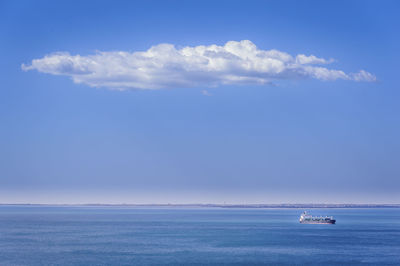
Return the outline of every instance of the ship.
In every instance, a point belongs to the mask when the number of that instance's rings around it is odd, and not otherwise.
[[[309,214],[306,211],[302,213],[302,214],[300,217],[299,222],[305,224],[335,224],[336,222],[336,220],[331,216],[313,216]]]

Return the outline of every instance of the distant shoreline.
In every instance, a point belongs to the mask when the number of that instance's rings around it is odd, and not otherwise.
[[[246,209],[254,208],[286,208],[290,209],[295,208],[400,208],[400,204],[310,204],[244,204],[95,204],[97,203],[89,204],[42,204],[20,203],[0,203],[0,206],[34,206],[75,207],[143,207],[159,207],[194,208],[248,208]]]

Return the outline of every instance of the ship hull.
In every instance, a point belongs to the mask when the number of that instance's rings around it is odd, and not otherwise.
[[[300,223],[305,224],[335,224],[336,222],[336,220],[330,220],[328,221],[300,221]]]

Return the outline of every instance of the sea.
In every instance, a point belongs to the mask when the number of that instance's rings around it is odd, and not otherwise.
[[[314,215],[333,215],[337,221],[336,225],[310,224],[300,224],[298,220],[304,209],[220,208],[145,207],[90,206],[21,206],[1,205],[0,210],[0,266],[13,265],[400,265],[400,208],[328,208],[307,210]]]

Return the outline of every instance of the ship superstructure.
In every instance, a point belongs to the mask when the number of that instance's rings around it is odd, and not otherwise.
[[[300,217],[299,222],[305,224],[335,224],[336,222],[336,220],[331,216],[313,216],[309,214],[306,211],[302,213],[302,214]]]

